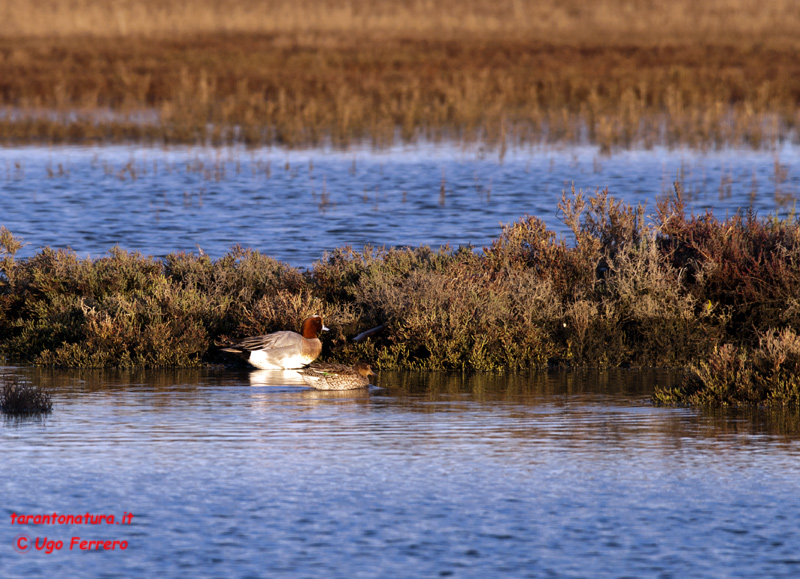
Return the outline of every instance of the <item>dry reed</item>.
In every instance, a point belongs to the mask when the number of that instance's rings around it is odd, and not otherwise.
[[[503,146],[530,140],[577,141],[586,138],[604,148],[661,142],[699,145],[746,144],[758,146],[783,138],[797,125],[800,96],[800,63],[797,58],[800,13],[793,3],[778,0],[767,7],[753,0],[718,0],[702,3],[677,0],[668,6],[645,1],[554,2],[487,1],[386,3],[377,0],[253,3],[231,0],[200,2],[69,2],[7,2],[0,12],[0,139],[6,142],[131,140],[312,144],[329,139],[341,145],[364,138],[382,144],[395,138],[438,137],[480,139]],[[33,13],[51,13],[54,18],[31,18]]]

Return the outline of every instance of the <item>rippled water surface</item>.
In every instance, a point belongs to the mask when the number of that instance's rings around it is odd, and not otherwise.
[[[689,209],[698,212],[713,209],[719,218],[751,206],[762,215],[789,212],[800,191],[800,150],[789,143],[771,151],[727,150],[706,152],[658,149],[600,155],[595,148],[535,148],[510,151],[500,160],[498,152],[442,144],[383,150],[314,151],[116,147],[0,149],[0,223],[30,244],[19,255],[24,257],[45,246],[73,248],[80,256],[105,254],[114,245],[156,256],[201,249],[216,258],[238,243],[297,266],[308,267],[327,251],[343,246],[488,245],[500,232],[500,223],[512,223],[527,213],[541,217],[555,231],[566,233],[556,211],[562,192],[574,187],[591,192],[608,187],[612,195],[631,203],[647,203],[648,213],[654,213],[656,196],[672,193],[672,183],[679,178],[686,190]]]
[[[484,376],[381,372],[376,383],[384,388],[338,394],[312,391],[298,385],[294,373],[181,371],[160,373],[68,372],[3,367],[0,371],[54,390],[55,410],[44,419],[5,420],[2,424],[4,522],[0,523],[0,574],[4,577],[124,576],[129,577],[608,577],[631,576],[696,577],[790,577],[800,575],[800,429],[794,414],[708,414],[697,410],[656,408],[646,402],[655,383],[669,385],[671,375],[652,371]],[[129,525],[10,525],[10,514],[53,514],[114,514],[118,522],[126,511],[135,515]],[[82,552],[67,549],[72,537],[128,541],[126,550]],[[64,548],[51,552],[13,549],[19,534],[64,541]]]

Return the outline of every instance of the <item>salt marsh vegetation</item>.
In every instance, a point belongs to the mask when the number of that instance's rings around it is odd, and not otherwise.
[[[797,404],[797,354],[795,329],[800,323],[797,290],[800,285],[800,224],[795,213],[781,219],[745,213],[719,220],[711,213],[686,215],[681,185],[676,183],[673,196],[660,200],[654,224],[646,221],[643,207],[621,203],[605,191],[586,196],[581,190],[564,195],[558,209],[572,239],[556,235],[538,218],[529,216],[504,226],[492,244],[483,248],[337,248],[305,272],[249,249],[236,247],[217,261],[204,254],[177,253],[160,260],[113,247],[106,257],[81,259],[70,251],[42,248],[31,259],[14,259],[22,243],[5,229],[2,234],[0,290],[0,352],[12,360],[44,365],[83,367],[168,367],[223,363],[218,347],[230,339],[296,327],[305,316],[319,312],[332,330],[325,342],[323,360],[351,363],[364,358],[380,369],[403,368],[497,371],[564,366],[618,367],[657,366],[691,369],[686,387],[656,393],[657,402],[719,402],[719,396],[700,399],[696,385],[725,378],[725,367],[739,373],[748,356],[755,361],[752,392],[729,402]],[[384,324],[384,331],[356,344],[350,339],[362,331]],[[721,389],[744,388],[736,373]]]

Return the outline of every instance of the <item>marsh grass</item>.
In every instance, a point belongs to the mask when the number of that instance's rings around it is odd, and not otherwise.
[[[761,335],[757,346],[735,346],[729,343],[716,348],[707,360],[691,364],[681,385],[676,388],[658,388],[653,396],[654,402],[661,404],[688,404],[712,406],[738,406],[759,405],[800,407],[800,339],[791,328],[784,328],[781,332],[769,331]]]
[[[380,146],[396,139],[437,138],[481,140],[503,148],[526,142],[593,142],[606,151],[616,147],[668,144],[765,146],[786,137],[797,126],[800,71],[798,60],[800,15],[789,0],[772,1],[768,9],[754,0],[675,1],[668,4],[641,1],[603,0],[596,2],[491,2],[487,0],[396,3],[375,0],[253,3],[236,0],[114,2],[85,0],[69,3],[12,0],[0,14],[0,140],[62,142],[125,141],[310,145],[329,142],[341,146],[367,139]],[[59,15],[57,19],[34,16],[43,13]]]
[[[676,183],[674,195],[661,200],[654,215],[647,217],[642,207],[625,205],[602,190],[590,195],[574,190],[559,203],[560,216],[572,233],[570,238],[559,238],[534,216],[504,226],[496,240],[486,248],[340,248],[323,257],[304,272],[251,250],[235,247],[218,261],[201,254],[178,253],[161,260],[114,248],[102,259],[79,259],[73,252],[44,249],[25,260],[14,259],[22,243],[6,230],[0,232],[0,353],[14,360],[46,365],[89,367],[144,367],[191,366],[227,362],[218,347],[235,339],[284,329],[297,330],[305,316],[319,312],[332,330],[324,339],[323,359],[348,363],[364,358],[378,368],[458,369],[497,371],[558,366],[578,367],[659,366],[689,368],[687,382],[675,390],[659,390],[653,400],[661,403],[738,401],[745,403],[797,404],[798,340],[793,330],[800,326],[800,224],[795,214],[783,219],[745,214],[719,221],[710,213],[686,216],[682,187]],[[384,330],[356,344],[350,338],[383,324]]]
[[[0,389],[0,409],[4,414],[14,416],[46,413],[52,411],[52,402],[50,392],[33,385],[20,382],[15,376],[11,378],[4,378],[2,389]]]

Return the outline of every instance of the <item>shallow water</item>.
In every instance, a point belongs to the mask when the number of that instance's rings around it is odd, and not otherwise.
[[[238,243],[296,266],[307,267],[335,247],[351,246],[487,245],[500,234],[500,223],[512,223],[525,214],[537,215],[561,235],[567,232],[557,213],[558,200],[573,186],[590,192],[608,187],[612,195],[629,203],[646,203],[649,215],[655,213],[656,197],[672,193],[672,183],[680,178],[687,193],[688,208],[699,213],[711,208],[720,219],[750,205],[761,215],[788,213],[800,193],[800,148],[788,143],[772,151],[733,150],[709,151],[655,149],[600,155],[594,147],[539,147],[509,151],[501,160],[497,151],[442,145],[420,145],[376,151],[370,149],[290,151],[280,149],[104,147],[29,147],[0,150],[0,223],[30,244],[18,254],[23,258],[46,246],[74,249],[79,255],[101,256],[115,245],[160,257],[176,251],[204,251],[216,259]]]
[[[0,370],[55,390],[53,413],[43,419],[6,420],[2,423],[4,522],[0,524],[0,574],[4,577],[48,576],[205,577],[420,577],[563,576],[788,577],[800,574],[800,428],[796,414],[707,414],[695,409],[655,408],[646,401],[655,383],[670,385],[671,374],[654,371],[467,376],[431,373],[381,372],[376,381],[383,389],[345,393],[315,392],[299,386],[286,373],[181,371],[144,373],[57,371],[8,367]],[[130,525],[10,525],[10,514],[53,514],[134,514]],[[72,537],[128,541],[126,550],[79,552],[68,548]],[[20,534],[64,541],[62,550],[17,552],[12,545]]]

